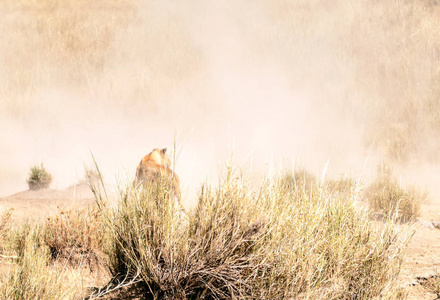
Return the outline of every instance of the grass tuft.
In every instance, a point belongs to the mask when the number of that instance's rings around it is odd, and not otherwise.
[[[1,253],[7,248],[6,245],[6,241],[11,228],[10,228],[12,217],[12,215],[13,209],[6,210],[6,211],[1,208],[0,209],[0,253]]]
[[[413,220],[420,215],[420,204],[426,199],[426,195],[422,193],[414,186],[404,187],[394,178],[392,167],[384,163],[378,164],[376,180],[367,187],[365,192],[370,207],[373,211],[381,213],[386,217],[391,215],[397,212],[397,219],[404,222]]]

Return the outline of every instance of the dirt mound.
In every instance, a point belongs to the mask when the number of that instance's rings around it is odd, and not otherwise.
[[[14,210],[13,217],[15,223],[20,224],[27,220],[31,221],[40,219],[54,215],[61,209],[67,209],[75,207],[83,207],[89,205],[94,205],[94,196],[88,185],[85,183],[79,183],[71,186],[63,190],[47,189],[22,191],[0,199],[0,206],[6,209],[12,208]]]

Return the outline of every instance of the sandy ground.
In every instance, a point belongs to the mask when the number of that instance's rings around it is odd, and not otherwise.
[[[440,221],[440,205],[428,204],[423,204],[421,208],[421,216],[420,221],[415,226],[416,231],[409,244],[406,250],[401,273],[399,280],[400,284],[409,291],[408,299],[440,299],[440,297],[430,291],[427,285],[430,279],[437,278],[440,274],[440,230],[432,227],[427,226],[432,221]],[[59,210],[77,207],[82,207],[95,204],[93,194],[86,183],[71,186],[63,190],[55,190],[49,189],[37,191],[28,191],[20,192],[4,198],[0,198],[0,207],[6,209],[13,208],[14,224],[19,225],[27,220],[31,221],[45,218],[53,215],[59,212]],[[106,191],[111,191],[112,187],[108,187]]]
[[[440,295],[437,295],[429,291],[429,288],[424,287],[427,280],[440,276],[440,230],[435,228],[425,226],[431,221],[440,221],[440,205],[436,204],[423,204],[421,208],[421,221],[416,226],[416,231],[406,250],[400,279],[404,285],[410,286],[408,299],[440,299]]]

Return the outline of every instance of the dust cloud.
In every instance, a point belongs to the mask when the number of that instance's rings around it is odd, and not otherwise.
[[[430,110],[428,105],[422,106],[412,124],[404,114],[411,111],[412,99],[430,99],[433,81],[439,73],[438,69],[425,70],[440,51],[432,45],[428,57],[417,44],[422,40],[432,41],[430,30],[436,7],[427,2],[397,1],[393,4],[381,4],[376,1],[230,1],[97,1],[93,3],[72,0],[32,2],[23,0],[0,2],[0,31],[3,37],[0,43],[0,164],[0,197],[28,188],[25,183],[29,166],[42,162],[54,176],[53,188],[64,188],[79,181],[84,175],[84,166],[92,166],[91,152],[96,159],[107,181],[113,183],[126,174],[133,177],[136,166],[142,157],[158,146],[172,149],[175,139],[178,147],[176,170],[188,195],[193,195],[204,179],[215,179],[232,155],[235,166],[245,166],[261,176],[271,167],[280,168],[298,164],[318,174],[328,161],[330,177],[343,173],[360,174],[366,164],[374,169],[377,159],[388,158],[399,163],[413,161],[421,149],[415,146],[426,140],[433,128],[420,125]],[[426,152],[432,154],[439,148],[435,142]]]

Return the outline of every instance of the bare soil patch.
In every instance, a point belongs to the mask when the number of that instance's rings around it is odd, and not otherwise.
[[[0,199],[0,207],[7,209],[13,209],[13,219],[15,224],[19,225],[26,221],[35,221],[56,215],[61,210],[84,207],[95,204],[94,196],[87,183],[81,183],[70,186],[67,188],[62,190],[48,189],[36,190],[34,191],[30,190],[19,192],[9,196]],[[111,189],[110,185],[108,188]]]

